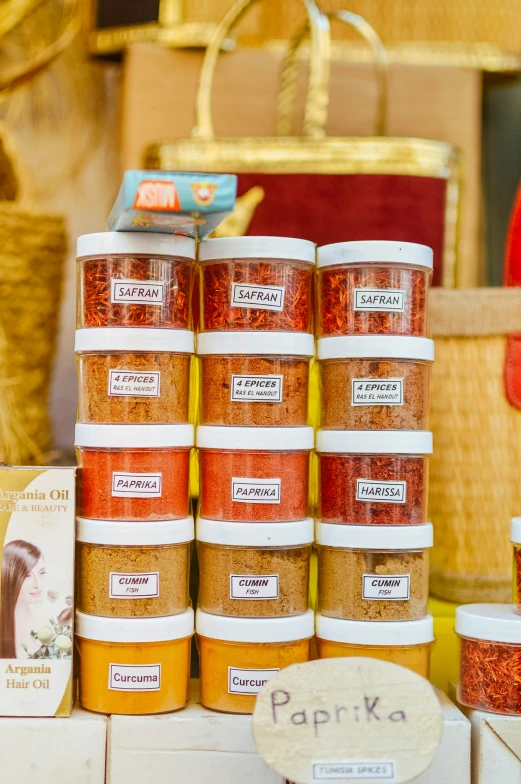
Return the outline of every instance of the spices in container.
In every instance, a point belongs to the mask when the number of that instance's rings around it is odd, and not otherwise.
[[[456,610],[455,632],[459,635],[461,644],[460,663],[460,681],[458,691],[458,701],[468,707],[502,714],[521,715],[521,621],[510,605],[494,604],[476,604],[460,606]]]
[[[313,445],[313,427],[277,428],[253,428],[198,426],[196,432],[196,445],[199,449],[200,475],[200,516],[220,521],[255,522],[288,522],[305,519],[308,511],[309,458]]]
[[[200,283],[202,331],[219,330],[261,330],[303,332],[313,332],[313,281],[315,262],[315,245],[307,240],[278,237],[259,237],[247,236],[212,239],[201,242],[198,249],[199,267],[201,271]]]
[[[309,334],[252,332],[206,332],[197,337],[197,353],[200,358],[201,376],[201,424],[236,426],[306,426],[308,403],[308,381],[310,360],[314,353],[314,337]]]
[[[183,613],[189,606],[188,586],[191,542],[194,538],[194,525],[192,516],[179,520],[123,524],[119,522],[79,518],[76,524],[77,556],[76,562],[77,584],[77,607],[81,612],[98,616],[123,618],[168,616]]]
[[[190,608],[183,613],[165,618],[143,618],[121,619],[100,617],[76,612],[76,639],[79,667],[79,700],[83,708],[99,713],[127,715],[144,715],[170,712],[181,709],[187,704],[189,693],[190,650],[194,627],[194,611]]]
[[[513,582],[514,596],[514,608],[517,613],[521,615],[521,517],[516,517],[511,520],[511,534],[510,539],[514,546]]]
[[[77,301],[77,328],[102,327],[143,327],[177,329],[191,329],[191,304],[193,269],[195,257],[195,240],[179,235],[136,232],[105,232],[80,236],[77,245],[78,274]]]
[[[373,527],[350,525],[332,525],[318,522],[316,532],[318,555],[318,610],[322,615],[334,618],[367,621],[403,621],[420,619],[427,615],[429,584],[429,549],[433,543],[433,525]]]
[[[221,522],[199,518],[197,526],[197,544],[200,574],[198,602],[202,611],[217,615],[244,617],[282,617],[302,614],[307,611],[309,603],[309,575],[311,550],[314,537],[313,522],[311,518],[296,522],[276,523],[253,523]]]
[[[433,251],[429,247],[414,243],[387,241],[357,241],[332,244],[320,247],[317,254],[318,272],[318,337],[333,335],[361,335],[365,334],[425,336],[427,332],[427,305],[428,293],[433,266]]]
[[[210,709],[229,713],[252,714],[257,695],[271,677],[287,666],[308,661],[310,653],[310,640],[314,633],[314,615],[311,609],[304,614],[287,618],[233,618],[209,614],[199,609],[196,615],[196,628],[200,660],[201,704]]]
[[[191,449],[194,443],[194,430],[192,425],[104,425],[76,424],[75,444],[77,448],[80,468],[78,511],[80,517],[127,521],[167,520],[187,517],[189,510],[189,470]]]
[[[327,617],[319,613],[316,617],[316,633],[319,658],[363,657],[379,659],[403,666],[425,678],[429,678],[430,653],[434,640],[433,619],[430,615],[419,620],[405,621],[370,621],[344,620]]]
[[[126,424],[172,424],[188,422],[190,363],[194,347],[194,333],[183,330],[164,330],[116,328],[80,329],[76,333],[75,348],[79,365],[79,421],[87,423]]]
[[[384,336],[324,337],[318,341],[318,357],[320,364],[322,395],[322,427],[328,429],[365,430],[424,430],[428,429],[430,367],[434,358],[434,341],[424,338]]]
[[[427,519],[428,481],[428,455],[432,453],[432,433],[424,431],[355,431],[321,430],[317,434],[317,450],[319,461],[319,516],[323,523],[362,525],[423,525]]]

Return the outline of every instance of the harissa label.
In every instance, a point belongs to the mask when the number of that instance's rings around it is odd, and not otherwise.
[[[382,312],[404,312],[405,294],[404,290],[394,289],[380,289],[358,288],[354,290],[354,311]]]
[[[402,406],[404,401],[403,398],[403,378],[373,379],[352,379],[352,406]]]
[[[230,575],[230,598],[235,599],[250,600],[275,599],[279,599],[279,575]]]
[[[136,473],[112,472],[112,497],[119,497],[144,498],[159,498],[162,494],[162,473]]]
[[[281,478],[268,479],[240,478],[232,477],[232,500],[236,502],[264,504],[280,504],[281,488]]]
[[[109,690],[137,692],[159,691],[161,687],[161,664],[133,665],[115,664],[111,663],[109,666]]]
[[[154,598],[159,597],[159,572],[145,573],[114,573],[110,572],[110,579],[109,594],[110,598],[125,599],[137,599]]]
[[[108,392],[109,396],[157,397],[160,397],[160,371],[154,372],[138,373],[127,370],[109,370],[109,383]]]
[[[368,600],[409,600],[410,596],[410,575],[377,575],[363,574],[363,583],[362,598]]]
[[[366,502],[377,502],[401,504],[405,503],[406,499],[406,481],[380,481],[361,479],[357,479],[356,492],[356,500]]]
[[[269,679],[279,672],[280,668],[268,669],[248,669],[236,668],[228,666],[228,691],[233,694],[256,695],[260,692]]]
[[[274,374],[265,376],[245,375],[232,375],[231,400],[241,402],[282,402],[283,386],[283,375]]]
[[[231,305],[235,307],[248,308],[282,312],[284,308],[285,287],[281,286],[266,286],[232,283]]]

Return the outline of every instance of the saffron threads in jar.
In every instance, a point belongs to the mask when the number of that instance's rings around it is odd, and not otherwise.
[[[432,434],[424,431],[336,431],[320,430],[317,435],[317,451],[319,455],[319,491],[320,519],[326,523],[365,525],[417,525],[425,523],[427,518],[428,475],[428,456],[432,451]]]
[[[520,621],[510,605],[490,604],[463,605],[457,608],[455,629],[461,640],[460,677],[458,699],[464,706],[504,714],[521,715],[521,636]]]
[[[396,335],[425,336],[427,331],[427,296],[433,264],[433,254],[430,248],[419,244],[385,241],[361,241],[340,243],[324,246],[318,249],[319,322],[318,331],[320,336],[335,335]]]
[[[80,267],[78,279],[78,301],[77,305],[78,327],[144,327],[178,329],[190,329],[193,264],[195,257],[195,242],[189,238],[175,235],[157,234],[146,234],[138,232],[106,232],[97,234],[85,235],[79,238],[77,254]]]
[[[521,615],[521,517],[516,517],[511,520],[511,532],[510,539],[514,546],[513,581],[513,594],[514,608],[517,613]]]
[[[312,332],[313,294],[313,276],[315,260],[315,246],[309,241],[280,237],[237,237],[202,241],[199,247],[202,330],[260,330],[302,332]]]

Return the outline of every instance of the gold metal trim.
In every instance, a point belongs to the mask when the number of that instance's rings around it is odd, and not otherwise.
[[[174,27],[162,27],[156,23],[135,26],[121,27],[92,31],[88,37],[88,46],[91,53],[101,55],[114,54],[120,52],[127,46],[134,43],[154,43],[173,48],[206,48],[215,29],[216,25],[212,23],[186,22]]]

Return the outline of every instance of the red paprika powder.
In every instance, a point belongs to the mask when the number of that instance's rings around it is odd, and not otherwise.
[[[373,525],[423,525],[427,519],[428,473],[428,456],[432,451],[432,435],[424,431],[332,431],[322,430],[317,433],[317,451],[319,455],[319,514],[322,522],[340,524]]]
[[[313,429],[309,427],[278,428],[198,426],[196,436],[196,444],[199,448],[200,468],[200,488],[199,513],[201,517],[222,521],[255,522],[278,522],[302,520],[308,516],[309,457],[313,444]]]
[[[113,425],[77,424],[76,429],[76,446],[78,450],[80,470],[78,513],[80,517],[110,520],[137,521],[177,519],[187,517],[189,509],[189,474],[190,452],[193,445],[193,427],[189,425]]]

